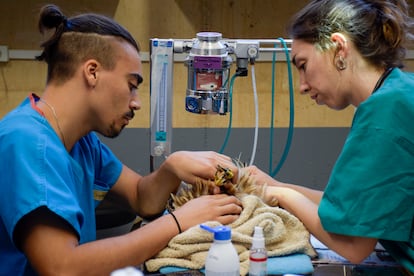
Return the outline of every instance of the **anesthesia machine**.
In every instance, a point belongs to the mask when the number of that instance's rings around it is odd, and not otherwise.
[[[174,62],[182,56],[182,60],[188,71],[185,104],[186,111],[196,114],[217,114],[221,115],[230,114],[229,124],[226,139],[220,152],[224,150],[231,128],[232,89],[235,78],[248,75],[248,68],[250,64],[251,71],[256,119],[256,124],[253,149],[250,164],[253,163],[256,150],[258,127],[258,105],[254,67],[255,62],[259,59],[259,53],[269,53],[273,55],[273,64],[272,71],[274,71],[276,52],[284,52],[288,66],[290,90],[292,94],[292,85],[289,52],[287,44],[291,44],[291,40],[277,39],[259,39],[255,40],[245,39],[223,39],[221,33],[213,32],[200,32],[195,39],[159,39],[155,38],[150,40],[150,61],[151,125],[151,157],[168,156],[171,152],[172,133],[173,71]],[[291,106],[290,131],[293,126],[293,94],[291,97]],[[290,144],[291,130],[288,136],[288,142],[285,147],[285,155]],[[236,68],[235,72],[231,77],[230,70],[234,63]],[[272,98],[274,93],[274,72],[273,72],[272,85]],[[272,104],[272,117],[274,108]]]

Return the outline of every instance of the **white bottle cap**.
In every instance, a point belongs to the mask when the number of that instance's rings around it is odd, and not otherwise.
[[[255,226],[254,231],[254,233],[252,241],[252,248],[265,248],[265,240],[263,235],[263,231],[262,227],[258,226]]]

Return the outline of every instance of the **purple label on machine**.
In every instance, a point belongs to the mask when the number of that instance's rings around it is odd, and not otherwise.
[[[195,56],[194,59],[194,68],[197,69],[214,69],[218,70],[222,69],[222,61],[221,57],[209,56]]]

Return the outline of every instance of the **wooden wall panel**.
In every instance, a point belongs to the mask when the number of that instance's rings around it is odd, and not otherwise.
[[[143,52],[149,52],[149,38],[194,38],[199,31],[217,31],[222,33],[225,38],[270,38],[285,37],[285,29],[287,22],[292,15],[308,2],[304,0],[287,1],[282,0],[121,0],[54,0],[69,16],[78,12],[97,12],[112,16],[129,30],[139,42]],[[8,45],[10,49],[22,49],[37,50],[41,38],[36,27],[36,18],[39,6],[45,1],[39,0],[22,0],[20,1],[8,1],[1,7],[0,26],[0,45]],[[46,69],[44,64],[31,60],[11,60],[6,63],[0,63],[0,117],[16,105],[31,91],[41,94],[45,80]],[[306,96],[299,95],[297,91],[297,74],[294,70],[295,96],[295,127],[346,127],[350,125],[354,109],[351,107],[341,112],[318,106]],[[191,114],[184,110],[187,69],[180,61],[174,65],[174,75],[173,126],[180,128],[203,127],[228,127],[229,116],[211,116]],[[255,122],[251,76],[237,79],[234,86],[233,127],[253,127]],[[271,77],[271,64],[267,62],[258,62],[255,67],[260,110],[260,127],[270,126]],[[277,65],[276,100],[276,112],[274,120],[276,127],[287,127],[289,123],[289,100],[286,63],[280,61]],[[150,124],[149,119],[149,63],[144,63],[144,82],[139,91],[142,107],[129,127],[148,128]],[[407,68],[413,70],[414,62],[410,60]]]

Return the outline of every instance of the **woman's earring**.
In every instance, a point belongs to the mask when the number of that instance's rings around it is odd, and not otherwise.
[[[347,67],[347,65],[345,59],[341,56],[340,55],[338,59],[337,59],[335,64],[337,69],[341,71],[346,69]]]

